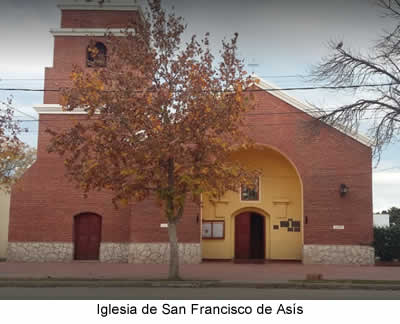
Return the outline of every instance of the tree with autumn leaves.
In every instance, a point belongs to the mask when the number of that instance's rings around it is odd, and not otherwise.
[[[19,135],[26,131],[15,118],[13,104],[11,98],[4,101],[0,101],[0,191],[10,192],[12,187],[29,167],[33,164],[36,159],[36,149],[31,148],[20,140]]]
[[[62,104],[64,110],[71,111],[79,108],[87,112],[87,120],[76,123],[72,128],[62,131],[48,130],[53,135],[49,151],[61,154],[64,158],[68,176],[86,193],[100,189],[112,190],[115,204],[144,200],[153,194],[161,204],[167,218],[170,247],[169,279],[179,279],[179,265],[177,225],[184,214],[185,204],[189,198],[199,202],[202,194],[219,197],[227,191],[238,191],[241,184],[251,184],[258,172],[247,169],[231,158],[232,152],[249,146],[250,142],[244,133],[243,114],[252,107],[250,96],[245,90],[250,84],[250,79],[245,77],[242,61],[237,58],[237,33],[230,41],[222,41],[221,58],[217,61],[211,52],[208,32],[200,41],[195,35],[185,44],[182,39],[185,26],[182,18],[172,13],[166,13],[159,0],[150,0],[147,20],[136,25],[134,34],[127,27],[125,36],[106,35],[104,42],[107,47],[106,67],[90,69],[75,68],[72,74],[72,87],[63,91]]]

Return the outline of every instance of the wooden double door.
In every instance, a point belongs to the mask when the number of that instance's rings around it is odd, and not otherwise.
[[[265,221],[264,216],[256,213],[243,213],[235,217],[235,260],[265,260]]]
[[[86,213],[75,216],[74,221],[74,260],[98,260],[99,256],[101,237],[101,217],[98,215],[90,213]]]

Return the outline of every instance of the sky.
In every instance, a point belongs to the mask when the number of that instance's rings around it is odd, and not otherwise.
[[[383,16],[383,10],[376,6],[375,0],[285,0],[217,0],[192,1],[188,0],[166,0],[162,2],[167,9],[173,7],[177,14],[183,16],[188,26],[185,34],[187,38],[194,34],[200,36],[210,31],[212,44],[217,53],[222,38],[231,38],[235,31],[239,33],[239,53],[247,64],[257,64],[257,66],[247,66],[249,72],[253,72],[269,82],[279,87],[296,87],[313,85],[302,76],[310,75],[311,67],[331,52],[327,46],[328,40],[343,41],[345,46],[366,53],[385,30],[391,30],[395,22],[389,18]],[[60,11],[56,6],[59,1],[53,0],[0,0],[0,88],[43,88],[44,67],[52,66],[53,52],[53,39],[49,32],[49,28],[58,28],[60,24]],[[392,206],[400,206],[400,143],[394,143],[387,147],[373,173],[374,211],[381,211]],[[329,107],[334,107],[353,99],[353,94],[334,91],[310,90],[312,91],[290,91],[289,94],[304,102]],[[18,118],[23,119],[35,119],[37,116],[32,106],[43,103],[43,94],[39,92],[32,93],[0,91],[0,99],[13,95],[14,105],[23,113],[17,113]],[[23,140],[35,147],[37,142],[37,122],[28,120],[23,126],[29,127],[29,132],[23,136]],[[369,125],[362,125],[361,130],[366,131]]]

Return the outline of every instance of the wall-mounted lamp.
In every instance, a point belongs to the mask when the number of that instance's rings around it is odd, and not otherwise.
[[[340,187],[340,196],[342,197],[346,195],[349,191],[349,187],[344,184],[341,184]]]

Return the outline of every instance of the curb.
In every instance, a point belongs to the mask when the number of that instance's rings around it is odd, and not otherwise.
[[[0,280],[0,287],[33,288],[68,287],[86,287],[90,288],[103,287],[118,287],[163,288],[244,288],[267,289],[313,289],[352,290],[391,290],[400,291],[400,285],[374,284],[359,284],[315,283],[267,282],[250,282],[228,281],[149,281],[105,279],[62,279],[33,279],[25,278],[23,279],[14,279]]]

